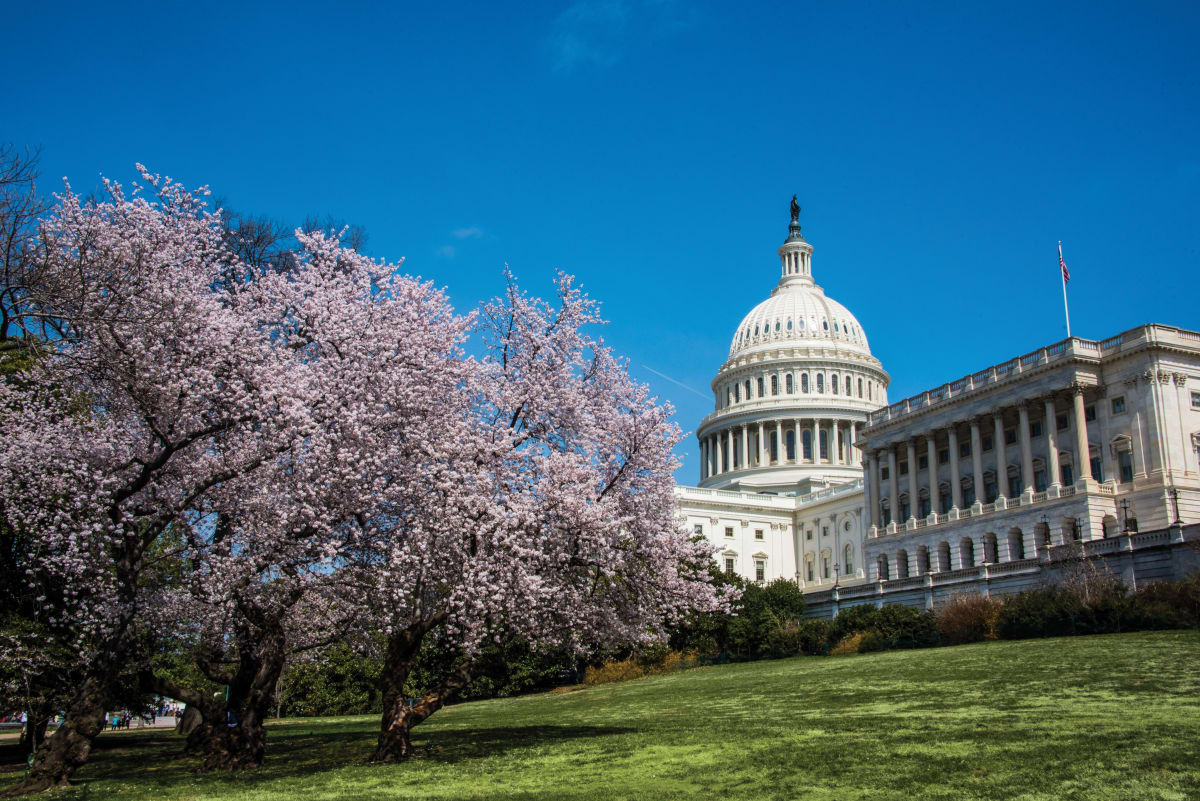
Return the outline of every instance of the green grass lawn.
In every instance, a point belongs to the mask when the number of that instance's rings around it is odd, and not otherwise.
[[[416,731],[417,757],[405,764],[385,767],[363,764],[375,737],[377,718],[290,719],[271,726],[267,762],[260,771],[237,775],[196,774],[191,761],[178,755],[180,739],[166,732],[106,732],[75,787],[49,795],[56,799],[332,799],[411,798],[566,799],[772,798],[787,799],[1200,799],[1200,632],[1158,632],[1015,642],[834,658],[803,658],[705,668],[668,676],[560,693],[464,704],[441,711]],[[18,777],[15,748],[2,752],[4,780]]]

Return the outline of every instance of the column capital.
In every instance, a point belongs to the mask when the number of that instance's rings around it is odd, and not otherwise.
[[[1073,382],[1069,388],[1072,394],[1076,396],[1081,396],[1084,394],[1086,387],[1081,383],[1077,382]]]

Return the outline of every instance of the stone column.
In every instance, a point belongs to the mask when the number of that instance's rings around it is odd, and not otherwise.
[[[849,440],[848,445],[849,463],[853,464],[856,460],[854,456],[854,449],[857,443],[857,422],[851,420],[849,430]]]
[[[952,507],[960,510],[963,506],[962,502],[961,479],[959,465],[959,460],[957,434],[955,425],[951,425],[948,429],[948,444],[951,475]]]
[[[803,461],[803,457],[800,420],[797,418],[793,420],[793,432],[795,444],[795,459],[794,464],[800,465]]]
[[[909,439],[906,444],[906,452],[908,467],[908,489],[910,508],[909,520],[917,518],[918,501],[917,459],[916,454],[916,443],[914,439]]]
[[[783,437],[782,420],[776,420],[776,434],[778,454],[777,464],[781,465],[786,464],[786,449]]]
[[[755,462],[757,466],[763,464],[763,452],[764,424],[761,420],[758,424],[758,436],[756,452],[756,458]]]
[[[748,424],[743,424],[741,428],[741,467],[743,470],[747,468],[748,464],[749,449],[748,446],[748,438],[749,428]]]
[[[1076,384],[1072,387],[1073,395],[1073,421],[1075,429],[1076,443],[1076,452],[1075,459],[1077,480],[1092,479],[1085,409],[1084,398],[1084,389],[1082,385]]]
[[[1031,493],[1034,487],[1033,476],[1031,439],[1028,409],[1026,403],[1022,403],[1018,406],[1019,424],[1019,439],[1022,463],[1022,481],[1024,493]]]
[[[708,446],[706,438],[699,438],[699,457],[700,467],[699,472],[701,481],[705,480],[708,476],[708,466],[707,462]]]
[[[940,498],[937,476],[938,472],[938,467],[936,441],[936,432],[931,431],[926,435],[927,449],[927,470],[928,474],[930,506],[931,512],[937,510]]]
[[[888,452],[889,480],[889,506],[891,521],[899,523],[898,516],[899,512],[898,499],[898,481],[896,451],[896,445],[888,445]]]
[[[878,529],[881,524],[881,518],[879,468],[877,452],[873,450],[868,455],[868,473],[867,478],[869,487],[870,515],[871,525]]]
[[[1052,395],[1044,400],[1045,418],[1045,430],[1047,441],[1048,474],[1050,486],[1057,487],[1061,486],[1061,479],[1057,438],[1057,422],[1054,399]]]
[[[971,420],[970,426],[973,478],[976,502],[981,504],[987,501],[984,487],[982,447],[982,438],[980,424],[980,420],[977,416]]]
[[[994,416],[994,452],[996,460],[996,474],[998,497],[1006,497],[1008,484],[1005,436],[1002,412],[998,409]]]
[[[720,474],[724,472],[724,451],[721,434],[722,433],[718,432],[713,436],[716,444],[716,474]]]

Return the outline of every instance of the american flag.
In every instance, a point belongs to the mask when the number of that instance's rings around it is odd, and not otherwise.
[[[1059,263],[1064,283],[1069,282],[1070,278],[1070,274],[1064,259],[1063,257],[1061,243],[1059,243]]]

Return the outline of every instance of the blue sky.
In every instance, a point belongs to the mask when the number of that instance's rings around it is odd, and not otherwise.
[[[546,293],[555,269],[572,271],[605,306],[606,338],[677,411],[679,424],[689,432],[712,406],[708,387],[741,317],[774,287],[791,194],[798,193],[816,280],[857,315],[893,381],[889,396],[898,399],[1065,337],[1055,250],[1061,238],[1069,265],[1073,334],[1101,338],[1150,320],[1200,329],[1196,222],[1200,215],[1200,3],[1052,4],[709,3],[581,0],[573,3],[289,4],[24,4],[7,8],[0,140],[42,147],[47,189],[62,175],[88,190],[104,175],[128,181],[136,161],[191,184],[207,184],[237,208],[294,222],[307,214],[334,215],[367,227],[370,251],[446,286],[461,309],[498,292],[505,262],[529,288]],[[682,445],[680,481],[696,481],[695,442]]]

